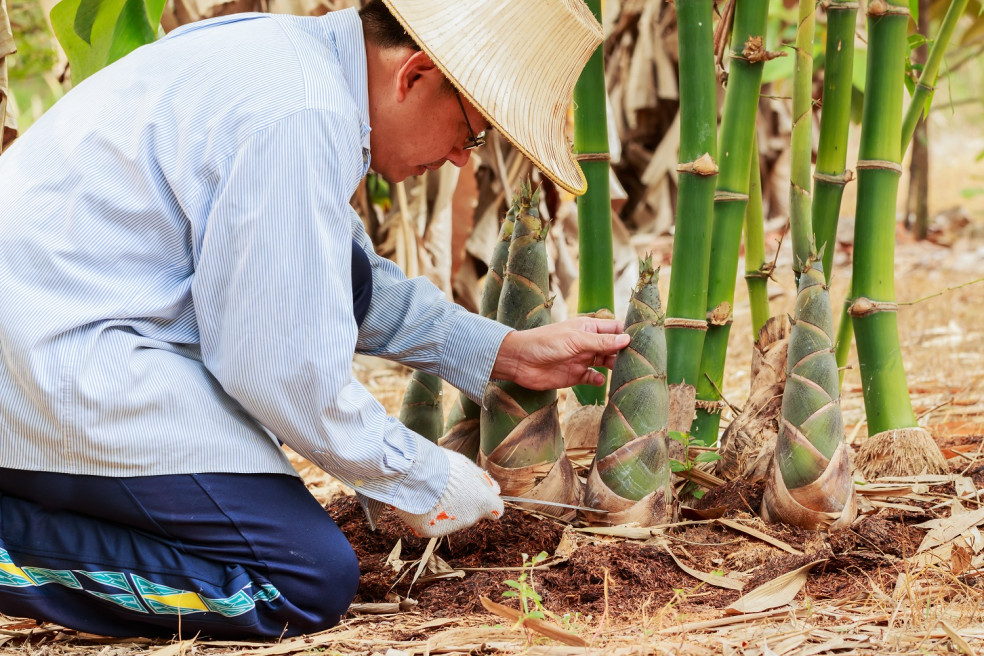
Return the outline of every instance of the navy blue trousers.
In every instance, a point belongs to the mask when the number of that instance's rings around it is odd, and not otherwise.
[[[356,556],[337,526],[296,477],[268,474],[204,474],[114,478],[0,469],[0,613],[52,622],[71,628],[107,636],[190,637],[199,634],[216,638],[275,638],[319,631],[337,624],[356,593],[360,576]]]

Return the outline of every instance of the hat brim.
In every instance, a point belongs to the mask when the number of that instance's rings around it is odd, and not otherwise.
[[[587,60],[601,42],[601,28],[581,0],[539,1],[533,6],[544,8],[540,17],[523,15],[521,23],[515,13],[530,8],[498,0],[492,18],[505,28],[496,32],[495,26],[475,19],[473,8],[464,10],[457,26],[447,8],[435,8],[433,0],[383,0],[393,15],[454,86],[485,118],[495,129],[557,185],[575,195],[586,192],[587,182],[567,140],[567,113],[577,79]],[[551,57],[528,42],[521,29],[509,30],[506,25],[536,24],[536,34],[554,34],[563,40]],[[488,5],[487,0],[477,0],[471,5]],[[535,59],[526,53],[542,55]],[[535,64],[538,75],[531,72]],[[460,0],[455,5],[468,5]]]

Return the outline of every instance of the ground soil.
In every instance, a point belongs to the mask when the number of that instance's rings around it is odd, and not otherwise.
[[[517,607],[517,601],[502,599],[506,580],[517,580],[524,554],[555,553],[564,538],[575,543],[573,553],[532,576],[544,606],[561,611],[569,608],[593,617],[605,614],[613,621],[630,621],[650,609],[673,608],[673,612],[697,616],[703,612],[726,607],[740,596],[739,592],[706,585],[678,568],[667,551],[667,545],[684,564],[704,572],[722,570],[748,573],[746,591],[816,559],[827,561],[813,571],[799,598],[821,602],[871,594],[872,586],[891,590],[907,558],[913,555],[927,531],[914,525],[948,514],[945,510],[903,511],[883,508],[858,520],[851,527],[825,534],[783,525],[766,525],[755,519],[762,494],[762,486],[736,481],[711,491],[695,504],[696,511],[712,509],[714,516],[741,520],[803,553],[785,553],[727,527],[703,521],[668,528],[661,539],[642,541],[595,537],[571,531],[571,526],[512,507],[499,522],[484,522],[441,541],[435,552],[452,568],[475,568],[459,578],[410,583],[411,578],[385,562],[398,540],[402,543],[401,559],[406,562],[419,560],[429,540],[414,537],[390,510],[383,513],[372,532],[358,502],[351,496],[338,497],[326,506],[329,512],[352,542],[364,571],[356,602],[374,603],[411,596],[417,603],[415,610],[427,618],[442,617],[453,608],[455,613],[482,612],[481,596]],[[952,494],[952,484],[933,486],[929,493]],[[973,470],[974,475],[984,473],[984,463]]]

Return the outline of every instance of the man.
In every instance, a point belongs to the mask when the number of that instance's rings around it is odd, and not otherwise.
[[[345,538],[304,487],[280,448],[280,440],[355,489],[372,509],[388,503],[418,535],[442,535],[503,513],[497,485],[476,465],[419,437],[387,414],[350,374],[354,352],[378,355],[435,373],[477,399],[490,378],[513,380],[540,390],[603,380],[590,366],[607,365],[628,341],[615,322],[582,319],[520,333],[463,311],[423,279],[408,280],[389,262],[376,256],[349,200],[370,166],[391,182],[449,163],[462,167],[482,131],[494,124],[562,186],[579,193],[584,181],[563,138],[563,121],[574,80],[601,34],[579,0],[545,3],[540,0],[386,0],[395,17],[377,0],[359,14],[352,9],[317,18],[239,15],[189,25],[130,55],[78,85],[0,158],[0,280],[0,614],[32,617],[105,635],[273,637],[316,631],[337,624],[358,586],[358,564]],[[516,46],[542,29],[566,36],[550,56]],[[549,21],[528,29],[516,17],[540,14]]]

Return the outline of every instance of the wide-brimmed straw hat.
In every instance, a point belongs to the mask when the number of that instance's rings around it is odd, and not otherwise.
[[[583,174],[572,153],[566,134],[567,112],[577,80],[585,64],[602,40],[602,28],[582,0],[383,0],[410,35],[440,68],[452,83],[485,117],[507,139],[558,185],[575,194],[583,194],[587,185]]]

